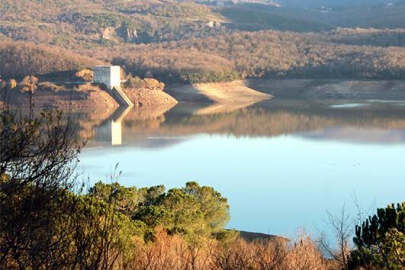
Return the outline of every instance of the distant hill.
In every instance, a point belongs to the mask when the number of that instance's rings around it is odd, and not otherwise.
[[[65,47],[70,47],[81,44],[87,47],[99,45],[106,46],[122,42],[137,43],[146,43],[180,39],[195,32],[205,34],[218,30],[206,24],[212,21],[220,22],[224,19],[210,7],[193,3],[182,3],[171,1],[162,2],[157,0],[138,1],[90,0],[36,0],[23,0],[19,1],[9,0],[1,0],[0,5],[0,33],[15,40],[27,40],[38,43],[46,43],[59,45]]]
[[[143,44],[176,41],[192,38],[201,38],[226,34],[241,30],[246,31],[273,30],[297,32],[317,32],[326,31],[340,27],[385,28],[400,28],[405,26],[405,1],[395,1],[389,6],[386,0],[368,0],[367,4],[362,0],[349,1],[343,0],[332,3],[347,3],[341,7],[335,7],[331,9],[314,7],[319,3],[331,3],[333,1],[319,0],[310,1],[298,0],[280,0],[282,7],[278,7],[276,1],[270,0],[241,0],[234,3],[224,1],[205,1],[185,2],[173,0],[163,1],[157,0],[20,0],[1,0],[0,5],[0,39],[22,40],[42,44],[56,45],[69,49],[83,48],[90,49],[97,47],[110,47],[120,44]],[[304,9],[303,4],[311,3],[312,8]]]
[[[120,64],[126,71],[139,76],[154,76],[167,82],[214,82],[249,77],[300,77],[383,78],[400,79],[405,78],[405,1],[394,1],[391,6],[382,0],[370,0],[367,6],[358,6],[366,2],[358,0],[340,2],[348,5],[318,8],[315,3],[331,3],[331,1],[314,0],[312,8],[304,8],[297,4],[311,1],[280,0],[281,4],[290,2],[293,7],[279,6],[273,0],[241,0],[234,3],[226,1],[132,0],[1,0],[0,5],[0,58],[5,64],[0,67],[0,75],[9,77],[72,70],[102,62]]]
[[[353,7],[364,6],[362,7],[371,6],[382,5],[390,3],[396,2],[396,0],[278,0],[282,7],[305,7],[310,8],[323,7],[321,6],[334,8],[337,7]]]
[[[303,18],[315,18],[319,21],[327,22],[337,27],[343,27],[382,28],[380,29],[389,28],[403,28],[405,25],[405,5],[400,4],[396,5],[391,5],[362,7],[346,8],[339,9],[328,12],[310,11]]]
[[[318,32],[332,29],[332,26],[319,20],[313,20],[310,18],[298,18],[292,13],[282,13],[279,8],[269,7],[263,8],[263,5],[250,3],[239,6],[230,6],[220,9],[220,14],[230,21],[230,27],[246,31],[255,31],[269,29],[284,31],[303,32]]]
[[[217,6],[215,2],[203,2],[207,4],[189,2],[150,0],[122,1],[117,0],[1,0],[0,5],[0,38],[8,37],[13,40],[22,40],[42,44],[58,45],[70,49],[79,47],[83,48],[108,47],[123,43],[129,43],[140,44],[182,40],[193,37],[198,38],[219,35],[237,30],[252,31],[271,29],[275,30],[300,32],[321,31],[331,29],[328,24],[303,16],[299,18],[292,13],[282,13],[277,10],[264,9],[242,4],[221,6]],[[274,7],[273,2],[267,1],[253,1],[259,6]],[[257,2],[268,3],[265,5],[257,4]]]
[[[391,5],[385,3],[377,5],[368,4],[361,6],[343,6],[330,8],[326,7],[314,7],[310,8],[281,6],[281,8],[276,8],[265,5],[255,4],[245,4],[246,8],[250,9],[255,9],[259,15],[256,17],[260,18],[260,14],[264,12],[268,12],[282,18],[281,22],[293,19],[297,22],[301,20],[303,28],[311,29],[313,32],[342,27],[349,28],[354,28],[358,27],[365,28],[378,28],[383,29],[388,28],[392,29],[405,27],[405,1],[397,1],[399,2],[390,1]]]

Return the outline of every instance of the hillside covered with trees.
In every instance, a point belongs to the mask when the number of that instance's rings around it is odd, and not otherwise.
[[[2,65],[0,65],[0,74],[6,77],[21,77],[28,74],[45,74],[64,71],[77,70],[87,66],[93,66],[101,63],[100,61],[79,55],[61,48],[52,47],[41,45],[37,45],[30,43],[5,41],[5,42],[0,43],[0,59],[2,59]]]
[[[153,76],[167,82],[211,82],[226,81],[247,77],[302,77],[403,79],[405,70],[405,29],[397,28],[401,23],[398,16],[383,16],[374,12],[379,8],[381,14],[397,12],[405,6],[399,2],[387,7],[365,6],[367,16],[380,20],[385,17],[387,22],[395,22],[390,30],[389,25],[365,24],[365,20],[356,21],[352,11],[359,7],[334,9],[326,13],[311,9],[290,8],[261,4],[243,3],[218,6],[213,3],[147,0],[137,1],[93,1],[85,0],[65,1],[48,0],[38,1],[16,1],[6,0],[0,2],[0,54],[4,64],[0,68],[0,75],[6,78],[21,77],[90,67],[100,63],[110,63],[122,65],[127,73],[143,77]],[[17,41],[31,42],[27,46]]]
[[[405,69],[405,48],[399,47],[384,47],[369,45],[353,45],[341,44],[350,39],[335,33],[326,35],[322,34],[305,34],[287,33],[272,31],[261,31],[252,33],[237,33],[201,39],[191,39],[178,42],[135,47],[138,54],[124,48],[120,56],[113,58],[113,63],[121,64],[130,72],[138,72],[142,73],[148,70],[155,74],[180,75],[192,71],[187,65],[189,56],[193,55],[194,63],[205,60],[207,54],[215,55],[223,60],[205,67],[204,70],[207,74],[216,64],[229,62],[231,64],[220,66],[223,72],[232,67],[241,77],[284,77],[288,76],[301,77],[331,77],[336,78],[340,77],[353,78],[403,78]],[[175,55],[176,61],[167,61],[167,55]],[[342,43],[338,43],[338,38],[342,39]],[[373,42],[371,36],[368,43]]]

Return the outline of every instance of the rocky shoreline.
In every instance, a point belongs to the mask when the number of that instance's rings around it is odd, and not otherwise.
[[[132,102],[136,108],[161,107],[170,108],[174,106],[179,102],[206,103],[211,105],[196,113],[199,114],[207,114],[232,111],[249,106],[260,101],[272,98],[269,94],[258,92],[246,86],[243,81],[235,81],[231,82],[184,85],[173,85],[164,90],[164,86],[154,87],[143,86],[139,87],[123,87],[122,89]],[[37,107],[62,109],[66,107],[83,110],[92,109],[100,109],[111,110],[120,106],[108,92],[90,83],[86,83],[79,86],[63,90],[45,89],[37,90],[31,97],[33,102]],[[10,104],[21,107],[29,106],[30,96],[26,93],[22,93],[17,89],[13,89],[9,92],[7,100]]]
[[[167,110],[173,107],[178,103],[199,103],[208,104],[194,113],[200,115],[231,112],[274,97],[278,99],[303,99],[320,100],[324,99],[337,100],[365,100],[370,99],[393,100],[405,100],[405,81],[355,81],[333,80],[297,79],[250,79],[243,81],[237,81],[217,83],[170,85],[166,87],[154,79],[146,79],[155,83],[136,87],[122,87],[124,91],[134,104],[135,108],[153,108],[158,107]],[[69,89],[60,90],[51,88],[39,89],[32,96],[32,101],[37,107],[62,109],[67,108],[78,110],[115,110],[119,105],[106,91],[90,83],[86,83]],[[8,102],[14,106],[25,107],[30,103],[29,95],[22,93],[17,89],[13,89],[5,95]],[[150,87],[156,84],[160,87]]]

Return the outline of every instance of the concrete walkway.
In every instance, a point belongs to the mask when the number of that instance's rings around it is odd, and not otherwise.
[[[122,87],[114,86],[109,92],[111,95],[120,106],[133,107],[134,105],[132,101],[130,99],[124,92],[121,88]]]

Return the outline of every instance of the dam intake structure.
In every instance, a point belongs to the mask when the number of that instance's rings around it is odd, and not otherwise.
[[[94,83],[98,83],[106,85],[107,91],[114,99],[120,106],[133,107],[134,105],[130,99],[124,92],[121,87],[121,70],[120,66],[96,66],[94,69]]]

